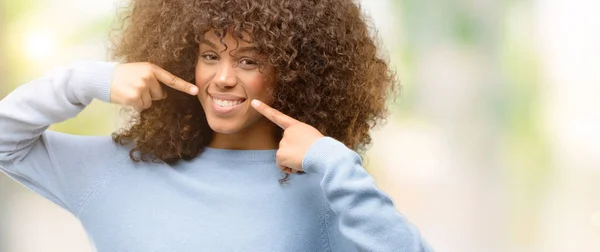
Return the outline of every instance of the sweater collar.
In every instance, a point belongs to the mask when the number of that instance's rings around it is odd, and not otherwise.
[[[214,159],[228,161],[254,162],[275,162],[277,149],[267,150],[238,150],[224,149],[220,149],[205,147],[203,152],[201,153],[199,157],[202,158]]]

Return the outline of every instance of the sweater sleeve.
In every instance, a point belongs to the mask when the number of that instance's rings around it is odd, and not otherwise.
[[[41,195],[75,214],[82,205],[86,196],[93,190],[93,184],[98,182],[106,171],[87,169],[89,164],[97,163],[101,156],[116,149],[106,138],[75,136],[46,130],[51,125],[74,117],[80,112],[94,99],[108,101],[110,96],[110,81],[115,63],[83,61],[70,66],[55,69],[42,77],[20,86],[0,101],[0,171]]]
[[[407,221],[405,217],[397,211],[390,197],[376,187],[374,180],[362,166],[362,162],[360,156],[340,142],[330,137],[325,137],[316,141],[307,152],[303,161],[303,170],[308,173],[319,173],[323,175],[321,186],[326,199],[339,219],[339,231],[354,244],[359,251],[371,251],[390,252],[394,251],[413,252],[433,251],[431,247],[424,241],[416,227]]]

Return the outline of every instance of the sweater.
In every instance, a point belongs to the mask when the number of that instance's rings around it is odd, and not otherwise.
[[[264,252],[377,251],[398,251],[407,252],[432,251],[431,247],[424,241],[416,227],[397,211],[390,197],[376,187],[374,180],[363,167],[361,157],[342,143],[330,137],[321,138],[310,147],[303,160],[304,175],[291,175],[287,183],[278,183],[284,174],[278,169],[275,158],[276,150],[234,150],[207,148],[196,158],[171,165],[160,162],[133,162],[129,156],[130,146],[117,144],[108,136],[79,136],[48,130],[49,125],[75,117],[94,99],[109,102],[111,77],[116,63],[89,61],[81,61],[68,66],[57,68],[41,77],[20,86],[0,101],[0,170],[18,182],[73,214],[82,224],[96,251],[107,252],[166,252],[205,251],[209,252],[256,251]]]

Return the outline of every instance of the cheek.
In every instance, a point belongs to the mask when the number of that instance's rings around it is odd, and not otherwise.
[[[209,73],[204,69],[196,68],[195,77],[195,84],[201,89],[206,86],[206,84],[210,81],[211,77]]]
[[[250,98],[256,98],[266,102],[270,103],[271,97],[273,90],[273,79],[268,77],[263,74],[255,74],[249,75],[244,77],[243,80],[245,84],[249,97]]]

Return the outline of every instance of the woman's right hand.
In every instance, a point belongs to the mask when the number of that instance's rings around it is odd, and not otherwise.
[[[167,93],[160,84],[162,83],[174,89],[181,91],[190,95],[197,95],[198,89],[196,86],[186,81],[151,63],[127,63],[125,64],[118,64],[115,68],[110,87],[110,102],[116,104],[132,107],[139,112],[151,107],[153,101],[161,100],[167,98]]]

